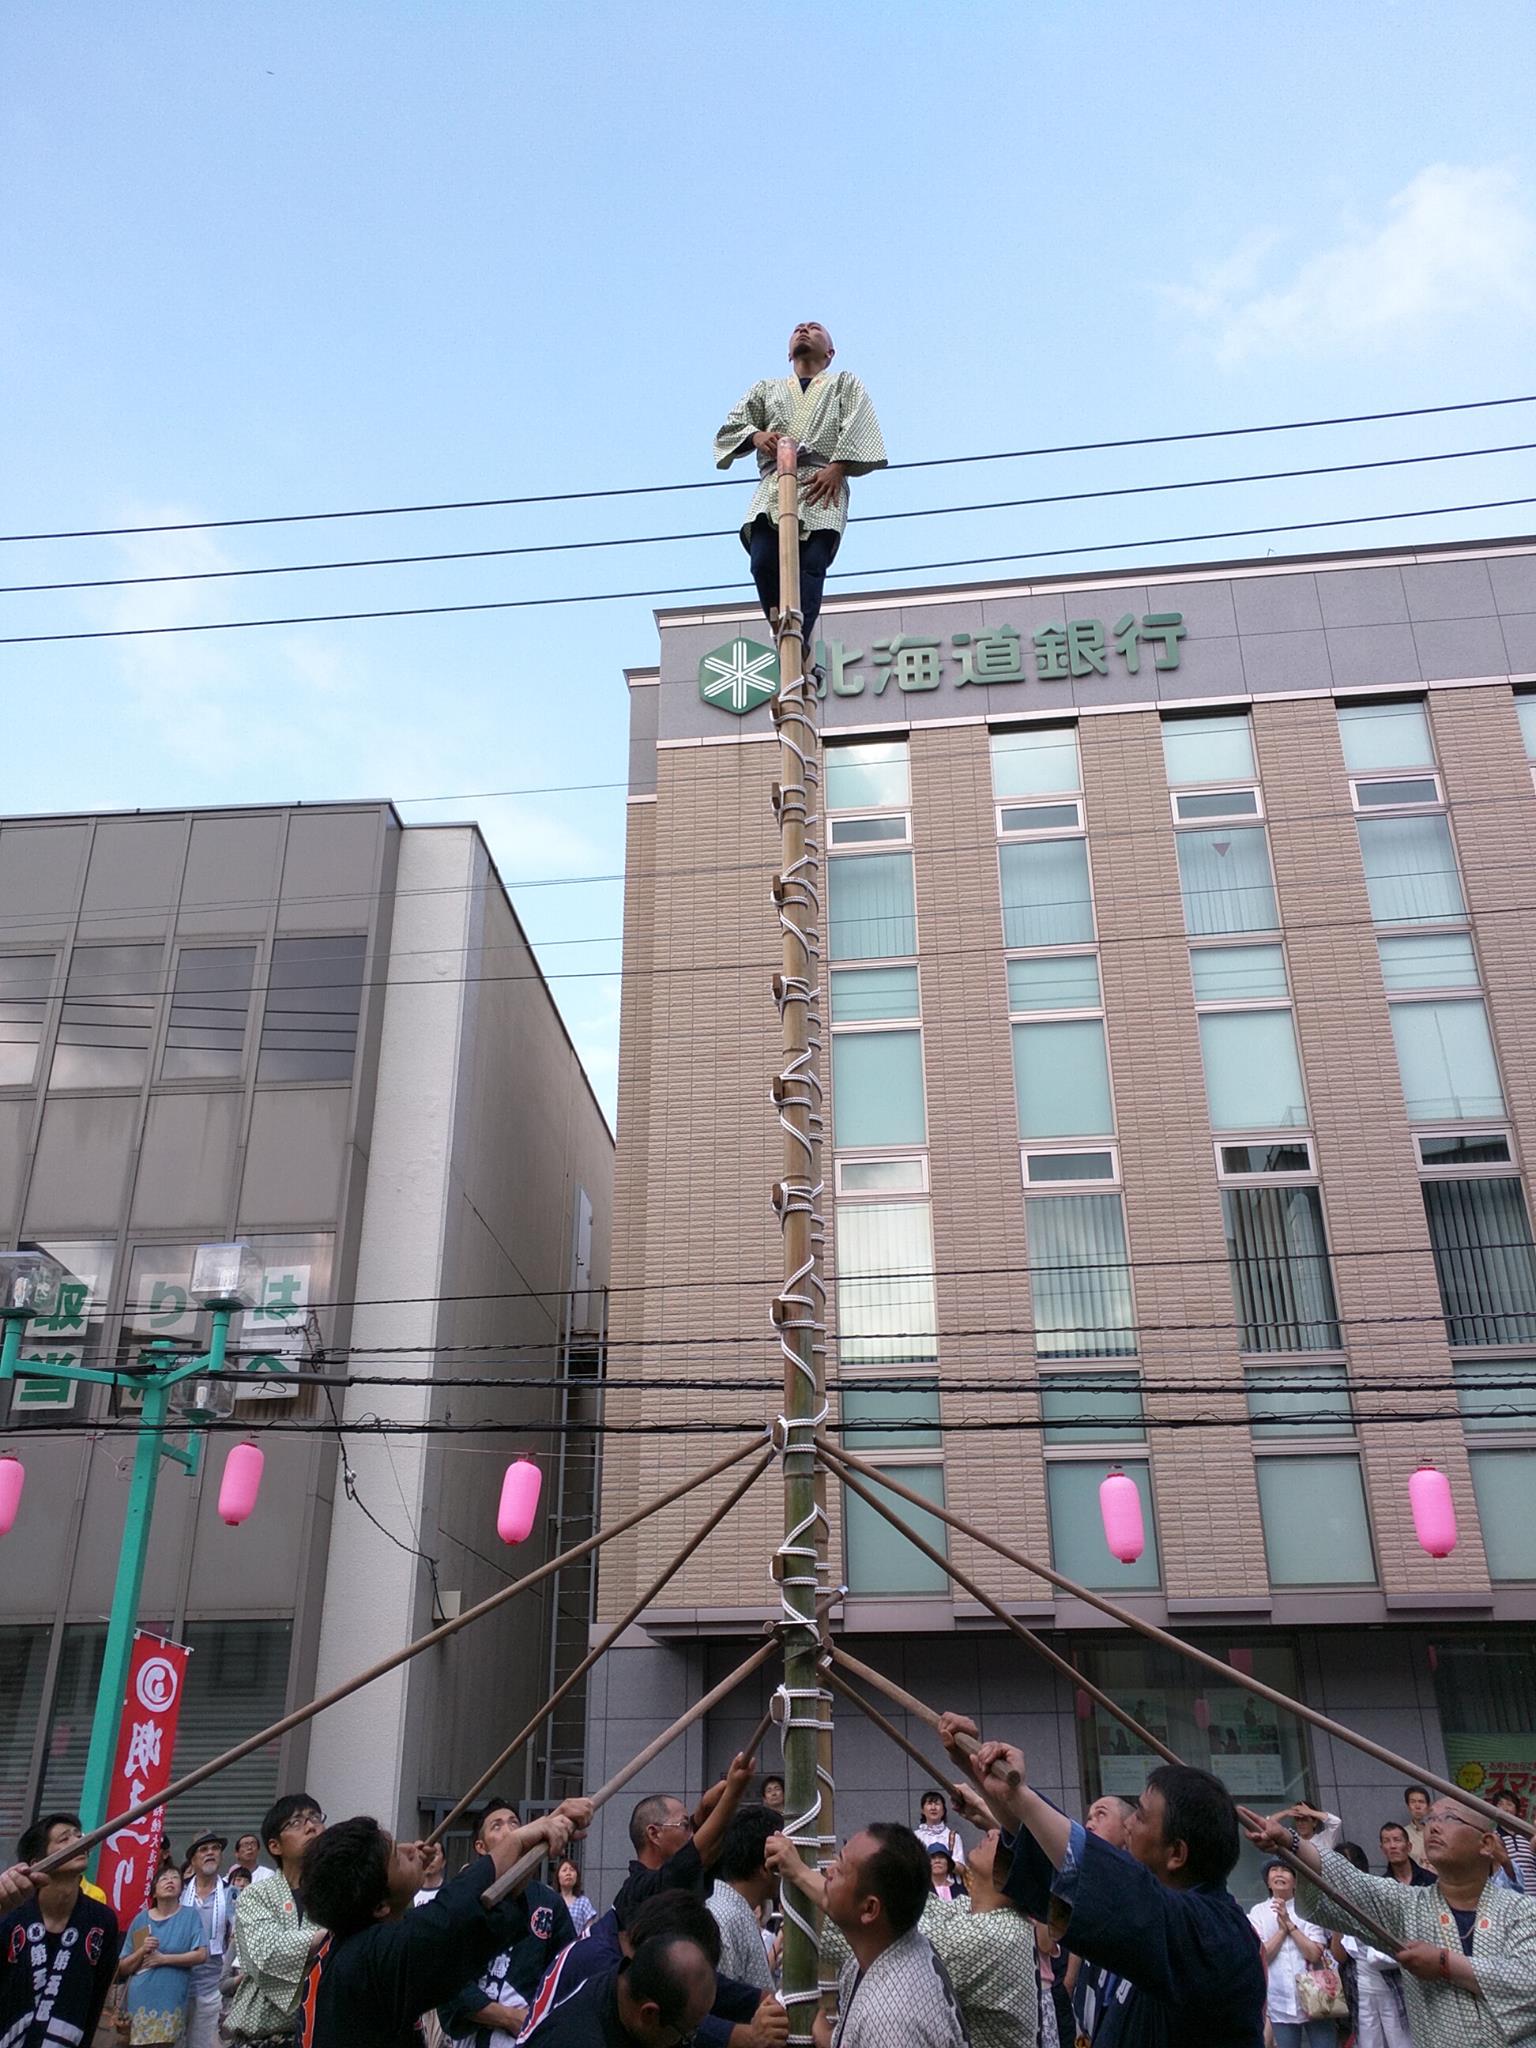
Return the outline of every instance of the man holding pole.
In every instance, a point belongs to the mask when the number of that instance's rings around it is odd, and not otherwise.
[[[887,466],[880,426],[864,386],[852,373],[829,371],[835,351],[829,331],[818,321],[801,321],[790,336],[791,376],[756,382],[732,410],[714,437],[715,466],[722,469],[755,450],[760,481],[740,532],[765,616],[774,624],[780,592],[776,459],[779,439],[793,440],[798,452],[801,601],[808,658],[826,576],[848,520],[847,479]]]
[[[724,1778],[706,1791],[692,1815],[676,1795],[653,1795],[639,1801],[633,1810],[629,1830],[634,1853],[628,1875],[614,1899],[613,1914],[622,1930],[645,1899],[661,1891],[684,1889],[706,1897],[710,1887],[710,1870],[720,1854],[728,1828],[756,1770],[752,1755],[737,1754]]]
[[[0,2040],[10,2048],[62,2048],[62,2043],[90,2043],[113,1981],[121,1939],[116,1917],[106,1905],[81,1893],[88,1855],[66,1853],[82,1839],[79,1817],[57,1813],[42,1816],[23,1833],[18,1844],[19,1863],[0,1874]],[[30,1866],[61,1853],[66,1858],[45,1876],[35,1877]]]

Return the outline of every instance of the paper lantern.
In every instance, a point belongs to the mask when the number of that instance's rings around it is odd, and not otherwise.
[[[531,1532],[538,1508],[542,1485],[542,1470],[533,1460],[519,1459],[509,1465],[504,1476],[497,1521],[498,1534],[504,1543],[514,1544],[523,1542]]]
[[[239,1526],[248,1518],[256,1504],[264,1467],[264,1454],[254,1441],[246,1441],[232,1447],[225,1461],[218,1499],[218,1513],[227,1526]]]
[[[13,1453],[8,1452],[0,1456],[0,1535],[8,1534],[16,1521],[25,1480],[25,1467]]]
[[[1094,1703],[1090,1695],[1083,1688],[1076,1688],[1074,1703],[1076,1716],[1079,1720],[1088,1721],[1093,1717]]]
[[[1457,1520],[1449,1481],[1446,1475],[1432,1465],[1421,1465],[1411,1476],[1409,1483],[1410,1500],[1417,1539],[1422,1548],[1433,1557],[1442,1558],[1454,1552],[1458,1538]]]
[[[1137,1484],[1119,1468],[1114,1468],[1100,1484],[1099,1499],[1106,1542],[1111,1553],[1121,1562],[1128,1565],[1138,1561],[1146,1546],[1140,1494]]]

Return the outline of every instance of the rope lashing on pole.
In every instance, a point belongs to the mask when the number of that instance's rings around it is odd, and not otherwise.
[[[780,1024],[782,1058],[771,1089],[782,1140],[782,1168],[772,1196],[783,1239],[783,1280],[771,1308],[784,1366],[783,1411],[773,1432],[783,1464],[784,1533],[773,1563],[780,1604],[786,1833],[808,1863],[822,1864],[833,1847],[827,1820],[831,1794],[831,1692],[821,1683],[818,1603],[827,1569],[828,1517],[817,1487],[817,1434],[826,1419],[821,1136],[819,737],[815,694],[804,672],[805,632],[801,605],[798,446],[782,436],[776,450],[779,602],[776,630],[780,687],[771,707],[781,752],[772,803],[780,834],[780,859],[771,894],[781,933],[781,965],[772,987]],[[783,1996],[792,2044],[810,2044],[810,2011],[819,2001],[819,1933],[817,1909],[794,1885],[783,1886],[784,1938]]]
[[[1536,1823],[1497,1808],[1419,1762],[1404,1757],[1313,1708],[1186,1641],[1108,1597],[1031,1558],[900,1483],[887,1468],[876,1468],[855,1454],[837,1448],[821,1440],[822,1453],[850,1485],[852,1472],[872,1478],[879,1486],[987,1548],[1024,1571],[1093,1606],[1113,1620],[1210,1672],[1226,1686],[1237,1686],[1351,1746],[1411,1780],[1431,1788],[1487,1818],[1494,1826],[1536,1839]],[[855,1489],[902,1534],[936,1558],[957,1584],[968,1584],[955,1567],[928,1546],[881,1502],[861,1487]]]
[[[502,1752],[462,1796],[426,1839],[430,1844],[439,1841],[513,1759],[573,1689],[654,1600],[681,1567],[725,1519],[774,1460],[771,1448],[761,1457],[624,1613],[546,1700]]]
[[[607,1526],[461,1613],[188,1773],[163,1790],[108,1819],[80,1840],[32,1866],[44,1874],[57,1864],[91,1850],[111,1834],[196,1787],[424,1652],[566,1567],[588,1555],[731,1468],[761,1448],[761,1438],[741,1446],[662,1495]]]

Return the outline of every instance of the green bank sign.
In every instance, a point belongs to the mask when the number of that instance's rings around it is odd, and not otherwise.
[[[816,642],[816,657],[825,677],[817,695],[849,696],[905,694],[1029,682],[1050,683],[1110,674],[1176,670],[1180,664],[1180,643],[1186,632],[1181,612],[1127,614],[1111,624],[1099,619],[1080,619],[1038,629],[1027,639],[1011,624],[975,633],[955,632],[946,644],[937,636],[906,634],[872,642],[867,651],[836,640]],[[741,637],[706,654],[699,664],[699,693],[704,702],[742,717],[777,693],[779,668],[773,649]]]

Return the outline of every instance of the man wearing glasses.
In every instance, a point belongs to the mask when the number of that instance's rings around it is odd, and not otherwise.
[[[616,1895],[612,1909],[619,1928],[625,1928],[642,1902],[661,1891],[680,1889],[705,1897],[710,1887],[710,1869],[720,1854],[729,1825],[754,1776],[754,1758],[738,1753],[724,1778],[705,1793],[691,1815],[677,1795],[653,1795],[639,1800],[632,1813],[629,1831],[634,1854],[627,1878]]]
[[[308,1794],[283,1795],[267,1813],[260,1836],[277,1869],[270,1878],[245,1889],[235,1911],[235,1943],[242,1974],[229,2011],[227,2032],[241,2048],[292,2043],[296,2037],[302,1991],[313,1957],[326,1940],[326,1931],[306,1919],[294,1894],[304,1852],[325,1826],[325,1814]]]

